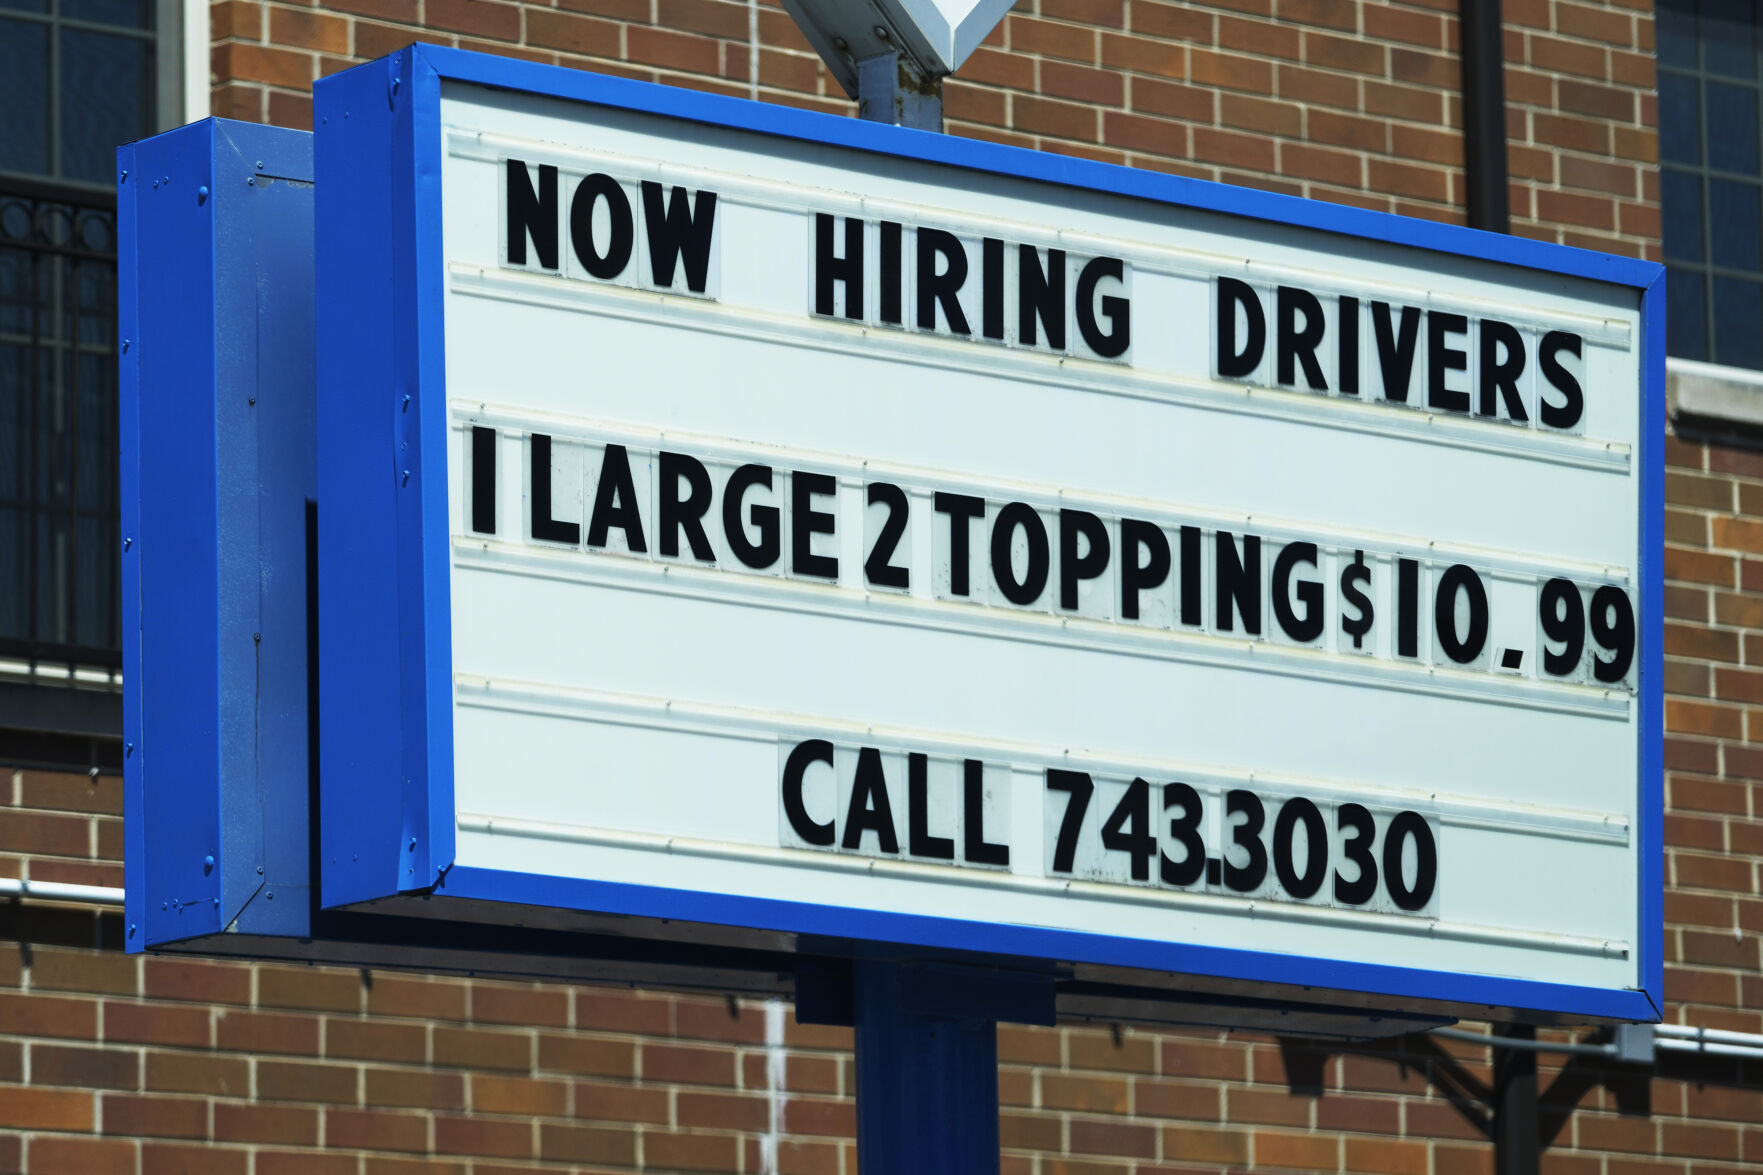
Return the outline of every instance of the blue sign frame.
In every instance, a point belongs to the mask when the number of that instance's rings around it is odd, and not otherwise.
[[[391,57],[322,80],[315,85],[318,281],[319,592],[323,906],[344,906],[415,894],[786,932],[866,949],[978,951],[996,957],[1184,973],[1218,980],[1360,994],[1388,1007],[1453,1005],[1541,1019],[1658,1020],[1663,1006],[1662,673],[1664,374],[1664,270],[1655,263],[1276,194],[443,48],[415,45]],[[1628,287],[1641,296],[1643,384],[1641,444],[1639,739],[1639,989],[1605,989],[748,898],[455,866],[441,202],[440,91],[448,80],[696,123],[1289,225]]]

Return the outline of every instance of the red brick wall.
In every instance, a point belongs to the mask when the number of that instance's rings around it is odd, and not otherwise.
[[[1763,858],[1763,593],[1763,453],[1693,437],[1675,437],[1667,456],[1666,597],[1667,938],[1666,994],[1690,1020],[1750,1032],[1763,1031],[1763,981],[1758,934],[1763,931],[1763,889],[1758,888]],[[1763,1130],[1752,1145],[1763,1147]]]
[[[764,1004],[614,989],[123,955],[118,915],[0,901],[0,1172],[416,1175],[641,1170],[854,1175],[853,1070],[848,1030],[798,1026],[782,1006],[770,1046]],[[1338,1047],[1244,1034],[1154,1032],[1110,1027],[1006,1028],[1000,1030],[1002,1130],[1007,1175],[1165,1175],[1177,1171],[1307,1171],[1492,1175],[1488,1056],[1477,1046],[1421,1038]],[[1763,1031],[1759,890],[1758,752],[1744,741],[1763,635],[1755,597],[1736,592],[1742,574],[1763,575],[1763,455],[1679,444],[1672,478],[1673,596],[1667,985],[1673,1021]],[[1702,1174],[1763,1162],[1763,1066],[1669,1057],[1654,1071],[1555,1058],[1540,1072],[1546,1171],[1570,1175]],[[117,884],[118,780],[0,771],[0,875]]]
[[[1465,197],[1456,0],[1023,0],[947,88],[946,111],[949,132],[1434,218],[1461,221]],[[307,126],[312,79],[419,39],[848,114],[852,107],[775,0],[756,6],[723,0],[330,0],[313,6],[222,0],[213,7],[215,111],[229,117]],[[1656,255],[1659,237],[1651,0],[1507,0],[1506,68],[1514,232],[1617,252]],[[749,36],[751,14],[758,20],[756,85]]]

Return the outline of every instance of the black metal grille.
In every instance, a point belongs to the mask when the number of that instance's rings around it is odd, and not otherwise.
[[[0,661],[28,662],[40,682],[62,668],[71,681],[77,668],[120,669],[119,570],[117,275],[115,200],[104,195],[0,178]]]

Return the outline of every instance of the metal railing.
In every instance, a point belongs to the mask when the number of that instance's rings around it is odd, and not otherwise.
[[[40,685],[84,685],[113,681],[120,670],[117,293],[116,220],[113,196],[0,176],[0,664]]]

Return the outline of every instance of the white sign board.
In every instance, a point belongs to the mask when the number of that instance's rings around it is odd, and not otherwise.
[[[642,86],[581,102],[552,73],[435,54],[440,75],[395,100],[415,103],[416,156],[439,164],[415,189],[418,360],[397,383],[427,413],[399,472],[446,505],[414,530],[426,579],[426,649],[449,673],[428,712],[430,824],[454,839],[441,892],[1006,955],[1372,992],[1393,1003],[1474,1002],[1584,1016],[1645,1017],[1656,959],[1658,862],[1642,854],[1657,795],[1657,534],[1645,534],[1648,494],[1657,499],[1659,341],[1642,300],[1656,267],[1250,193],[676,94],[650,113]],[[384,403],[385,387],[360,387],[354,405]],[[320,143],[320,242],[329,183]]]

